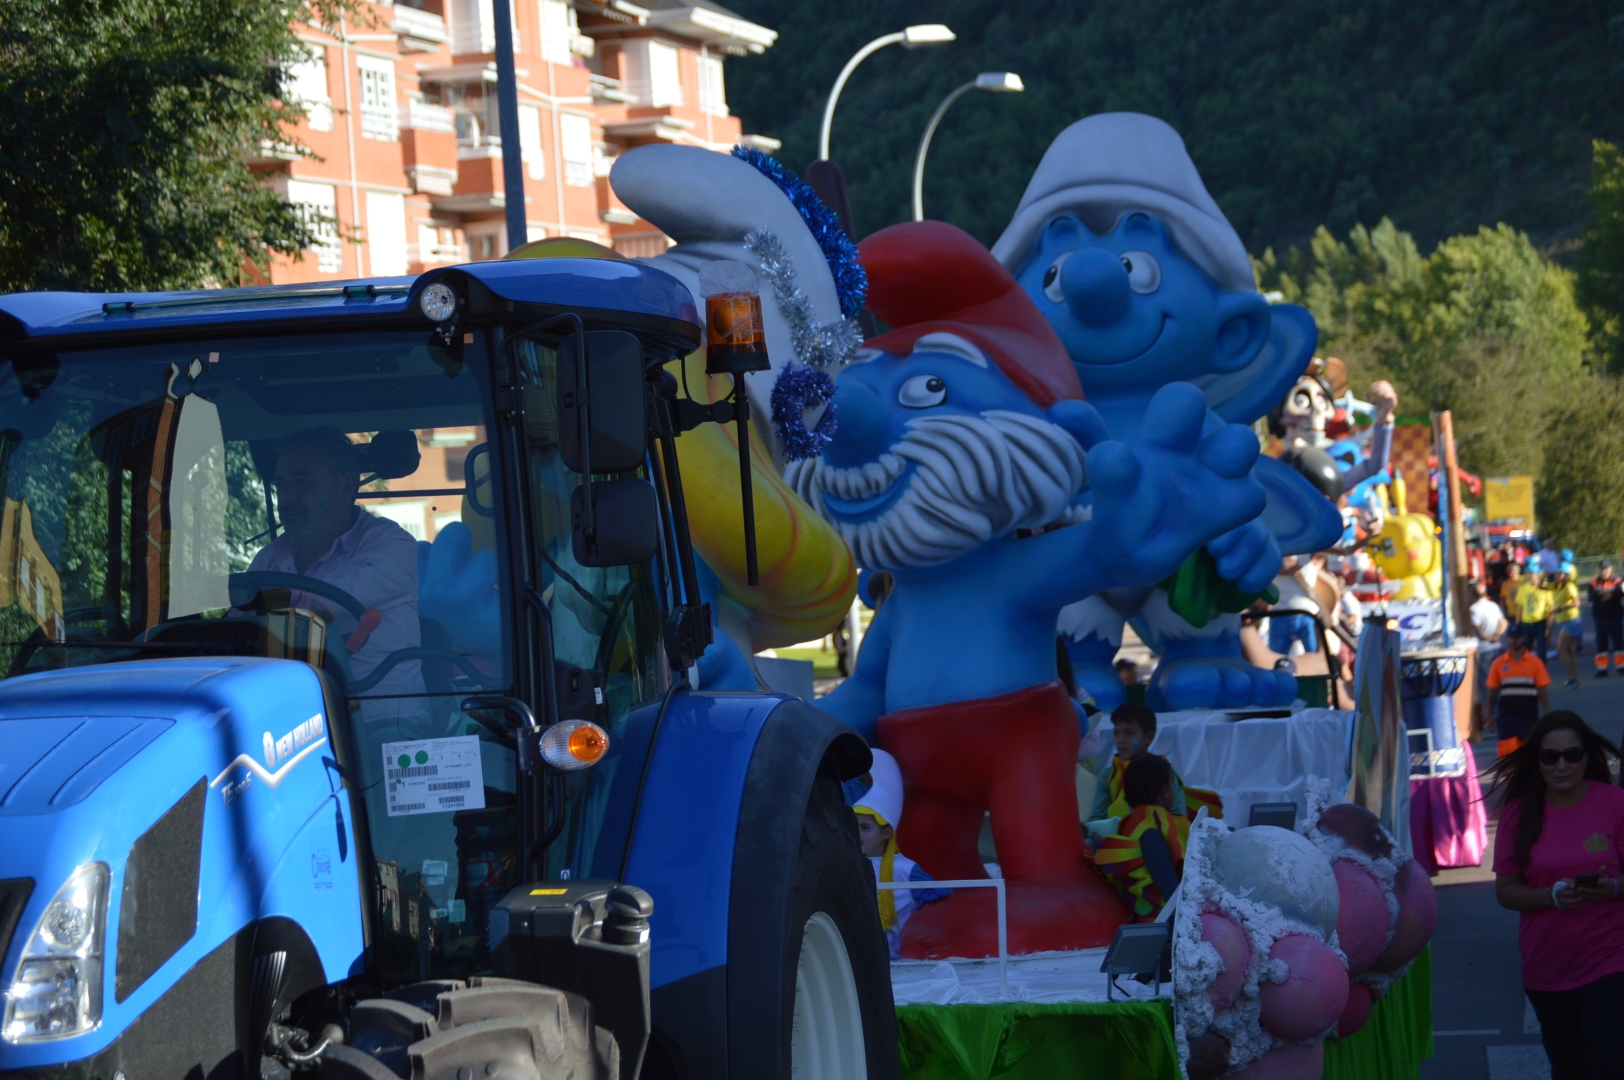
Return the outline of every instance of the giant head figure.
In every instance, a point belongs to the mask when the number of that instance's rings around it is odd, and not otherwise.
[[[1250,423],[1275,405],[1307,366],[1317,336],[1311,316],[1295,305],[1270,305],[1257,290],[1246,249],[1204,185],[1179,136],[1161,120],[1139,114],[1117,113],[1089,117],[1065,129],[1048,149],[994,254],[1010,269],[1064,344],[1090,403],[1101,413],[1113,438],[1133,438],[1144,423],[1146,404],[1163,385],[1182,380],[1201,388],[1213,427],[1224,421]],[[1234,616],[1194,615],[1186,596],[1218,594],[1216,589],[1130,590],[1125,585],[1068,612],[1062,622],[1079,680],[1108,708],[1123,693],[1110,666],[1126,618],[1143,615],[1165,657],[1149,693],[1156,707],[1278,704],[1295,696],[1294,684],[1269,672],[1254,672],[1240,656]],[[1270,494],[1266,512],[1230,551],[1209,549],[1218,576],[1252,595],[1266,587],[1282,553],[1306,552],[1334,543],[1342,529],[1336,510],[1290,470],[1262,460],[1255,473]],[[1194,564],[1178,580],[1199,582],[1213,571]],[[1186,509],[1200,513],[1199,496]]]
[[[863,568],[890,571],[895,583],[863,643],[853,677],[818,702],[896,756],[905,781],[908,810],[898,834],[902,850],[938,879],[985,876],[976,846],[983,815],[990,810],[1009,897],[1010,949],[1019,952],[1103,945],[1126,915],[1112,892],[1084,863],[1073,775],[1080,734],[1076,710],[1057,681],[1053,636],[1060,607],[1110,582],[1148,583],[1167,575],[1194,549],[1257,515],[1264,495],[1249,474],[1258,446],[1248,428],[1219,425],[1202,437],[1207,413],[1198,391],[1185,384],[1164,388],[1150,403],[1134,448],[1103,440],[1104,424],[1083,397],[1065,348],[1010,275],[970,235],[937,221],[889,227],[859,245],[871,280],[870,307],[896,329],[867,342],[864,356],[838,377],[839,428],[822,457],[793,463],[785,474],[798,493],[844,535]],[[997,943],[991,897],[970,889],[915,914],[903,933],[904,956],[985,955]],[[1202,491],[1203,513],[1183,512],[1186,490]]]

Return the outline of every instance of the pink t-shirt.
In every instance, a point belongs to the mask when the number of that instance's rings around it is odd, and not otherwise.
[[[1624,841],[1624,788],[1589,780],[1584,796],[1572,807],[1545,806],[1542,834],[1531,850],[1528,865],[1520,868],[1512,861],[1521,806],[1509,803],[1502,809],[1495,842],[1493,869],[1496,874],[1521,871],[1525,884],[1548,891],[1557,881],[1595,872],[1604,865],[1613,878],[1621,875],[1620,843]],[[1553,908],[1521,913],[1519,936],[1524,987],[1544,991],[1576,989],[1609,974],[1624,971],[1624,899],[1596,902],[1582,901],[1569,911]]]

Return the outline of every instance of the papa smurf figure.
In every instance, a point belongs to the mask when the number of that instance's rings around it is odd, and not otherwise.
[[[1009,949],[1016,953],[1104,946],[1128,913],[1086,862],[1073,778],[1081,734],[1075,709],[1055,676],[1054,626],[1061,607],[1108,584],[1160,581],[1192,551],[1258,516],[1266,494],[1250,474],[1259,447],[1252,431],[1234,424],[1203,432],[1206,410],[1199,391],[1185,384],[1166,386],[1149,402],[1133,448],[1104,440],[1104,423],[1083,396],[1065,348],[1007,271],[967,233],[940,222],[919,222],[885,228],[859,245],[871,288],[868,306],[895,329],[868,342],[863,358],[838,376],[839,428],[821,457],[793,463],[785,475],[802,497],[840,530],[863,568],[890,572],[895,583],[863,642],[854,675],[818,703],[895,756],[903,773],[908,809],[899,844],[937,880],[986,877],[977,848],[983,813],[989,809],[1008,895]],[[983,956],[997,952],[992,890],[968,889],[916,913],[904,930],[901,952],[906,957]],[[1202,513],[1184,509],[1199,496]],[[1091,487],[1091,507],[1078,500]]]
[[[1063,342],[1086,394],[1115,439],[1130,441],[1141,431],[1157,389],[1175,380],[1195,383],[1207,399],[1207,433],[1227,422],[1250,423],[1274,406],[1308,365],[1318,335],[1312,319],[1300,306],[1270,305],[1257,290],[1246,248],[1207,191],[1178,134],[1163,121],[1139,114],[1115,113],[1087,117],[1064,130],[1047,151],[994,254],[1011,270]],[[1198,625],[1183,617],[1190,609],[1141,577],[1140,587],[1125,580],[1064,612],[1060,621],[1077,679],[1107,711],[1123,700],[1123,690],[1111,667],[1125,619],[1143,617],[1142,629],[1163,654],[1146,699],[1156,709],[1287,704],[1297,696],[1294,677],[1249,665],[1240,653],[1238,616],[1210,609]],[[1241,599],[1223,608],[1232,613],[1268,586],[1282,555],[1309,552],[1333,545],[1343,529],[1337,510],[1291,469],[1264,457],[1254,471],[1270,497],[1264,517],[1206,547],[1218,577],[1234,584]],[[1195,489],[1183,509],[1196,517],[1206,511],[1205,493]]]

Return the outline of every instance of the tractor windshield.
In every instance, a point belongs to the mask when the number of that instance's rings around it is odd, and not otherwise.
[[[518,798],[512,745],[496,716],[469,717],[458,708],[466,694],[515,692],[511,520],[503,474],[517,465],[495,452],[488,336],[473,332],[455,352],[429,342],[427,333],[368,331],[21,353],[0,361],[0,678],[60,668],[179,656],[240,655],[298,659],[323,669],[348,703],[348,724],[375,862],[379,973],[383,978],[470,974],[485,965],[486,910],[518,881]],[[571,555],[569,500],[578,478],[560,462],[552,351],[525,344],[522,351],[530,529],[540,595],[551,611],[561,714],[596,720],[614,733],[626,711],[664,690],[657,591],[650,567],[586,568]],[[575,809],[556,845],[560,857],[583,826]]]

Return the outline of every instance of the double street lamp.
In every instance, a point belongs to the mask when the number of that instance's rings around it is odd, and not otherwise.
[[[957,37],[947,26],[940,24],[922,24],[907,27],[902,31],[884,35],[871,41],[851,57],[841,71],[828,97],[821,125],[819,143],[819,160],[829,160],[830,140],[833,116],[840,93],[851,74],[862,61],[882,48],[894,44],[901,44],[908,49],[953,42]]]
[[[972,90],[980,90],[993,93],[1016,93],[1024,91],[1024,85],[1019,75],[1012,72],[985,72],[951,92],[941,103],[932,116],[924,132],[917,151],[913,175],[912,192],[913,220],[920,221],[924,219],[922,199],[922,188],[925,165],[932,138],[940,122],[948,110],[959,97]]]

